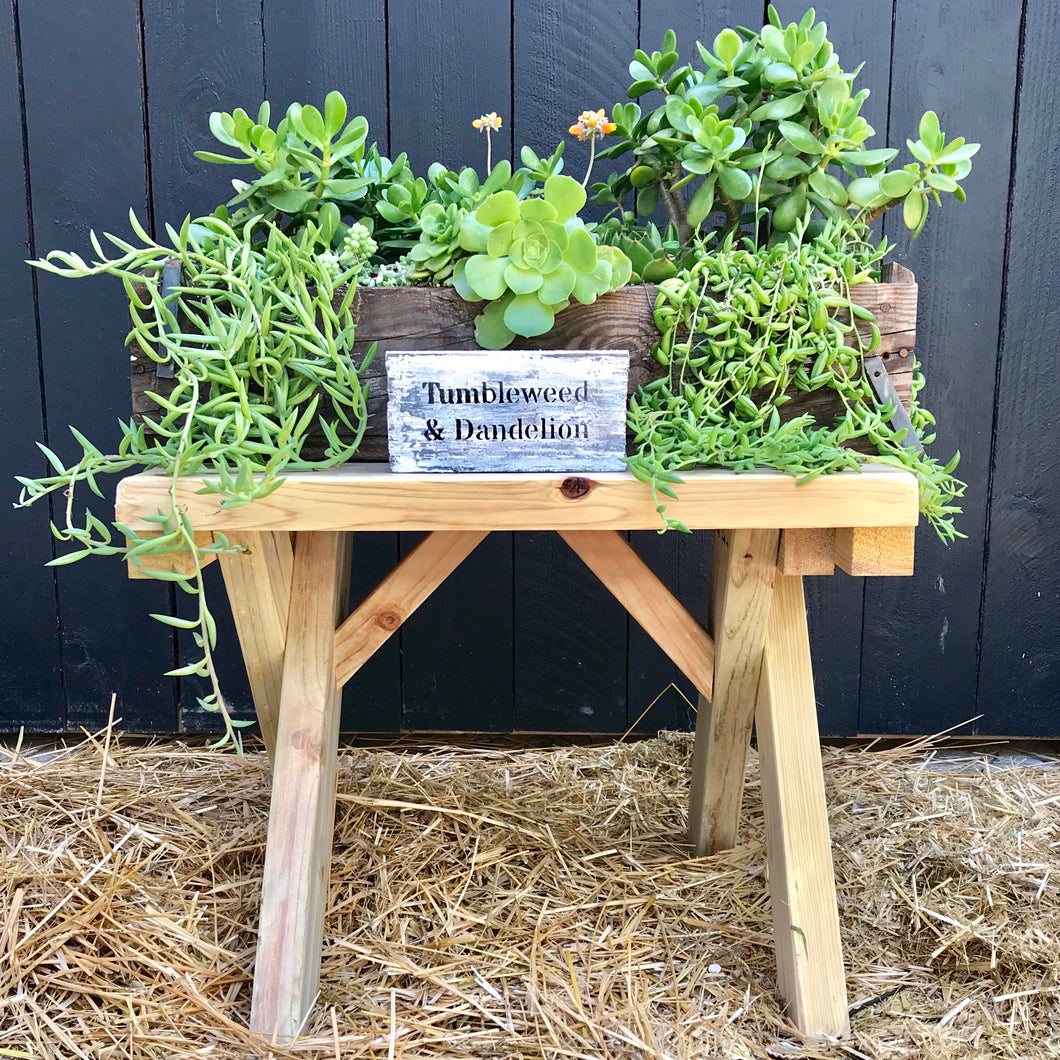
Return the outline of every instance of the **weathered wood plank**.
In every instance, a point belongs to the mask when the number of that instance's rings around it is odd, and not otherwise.
[[[387,424],[391,469],[396,472],[436,471],[459,472],[518,471],[616,471],[624,468],[628,361],[627,351],[484,351],[479,348],[451,353],[427,352],[391,352],[386,355],[388,390]]]
[[[546,473],[447,475],[420,474],[396,475],[380,465],[348,465],[326,471],[291,473],[275,491],[249,505],[224,508],[216,495],[198,493],[203,480],[192,476],[178,481],[174,494],[195,528],[236,532],[244,529],[361,530],[510,529],[656,529],[659,523],[650,489],[627,473],[604,473],[591,477],[564,477]],[[870,466],[861,471],[821,476],[801,485],[791,476],[770,469],[738,474],[720,468],[688,472],[667,512],[693,529],[846,526],[914,526],[918,518],[917,482],[909,472],[886,466]],[[169,496],[170,480],[161,474],[145,473],[126,478],[119,484],[117,518],[137,531]]]
[[[335,627],[345,608],[345,590],[349,583],[349,540],[345,533],[300,534],[296,539],[290,608],[276,744],[250,1027],[281,1042],[295,1038],[317,994],[332,839],[339,714],[339,697],[334,674]]]
[[[714,639],[715,665],[712,694],[700,692],[690,784],[689,837],[696,857],[730,848],[736,844],[746,765],[762,663],[762,655],[776,572],[779,531],[768,529],[722,531],[715,535],[711,589],[711,631]]]
[[[1018,81],[1022,4],[968,0],[957,19],[946,5],[899,0],[895,6],[890,141],[899,145],[915,132],[922,111],[935,108],[947,137],[959,135],[984,145],[963,185],[974,210],[950,200],[933,210],[923,233],[911,244],[895,210],[885,216],[885,233],[898,244],[896,254],[921,280],[919,333],[928,382],[922,401],[938,417],[938,441],[929,449],[945,461],[958,448],[962,455],[958,474],[969,484],[956,525],[968,538],[947,547],[927,528],[921,534],[914,578],[877,580],[866,585],[860,729],[866,732],[916,733],[939,731],[973,717],[979,680],[977,658],[991,457],[1002,290],[1004,265],[1021,261],[1023,244],[1013,241],[1007,253],[1003,237],[1009,222],[1013,111]],[[1021,450],[1018,437],[1035,437],[1034,419],[1025,428],[1015,412],[1008,417],[1009,433],[997,437],[998,452],[1011,445],[1028,468],[1050,461],[1045,449]],[[1028,313],[1038,314],[1051,258],[1038,258],[1039,271],[1022,273]],[[1029,177],[1023,193],[1039,204],[1047,201],[1040,185]],[[1008,726],[1008,705],[1002,697],[996,704],[995,724]],[[982,62],[981,41],[990,40],[991,62]],[[1047,152],[1036,132],[1030,151]],[[893,666],[894,654],[900,644],[903,665]],[[1033,389],[1036,399],[1049,388],[1038,383]],[[1046,97],[1035,95],[1036,106],[1047,107]],[[1020,359],[1036,347],[1021,347]],[[1028,503],[1017,491],[1017,506]],[[909,642],[910,627],[920,634]]]
[[[5,206],[0,212],[0,301],[4,308],[4,384],[0,391],[0,442],[11,474],[51,474],[33,440],[46,437],[40,378],[40,356],[35,329],[33,273],[24,261],[35,256],[30,245],[29,185],[24,166],[23,113],[21,102],[20,62],[15,33],[16,8],[10,8],[0,21],[0,184],[5,190]],[[0,644],[4,645],[0,705],[0,732],[58,732],[66,727],[55,573],[44,566],[54,555],[48,502],[39,502],[34,508],[15,511],[12,506],[15,489],[12,482],[7,503],[0,506],[0,578],[10,605],[0,610]]]
[[[382,73],[387,67],[386,38],[386,0],[359,0],[354,5],[343,0],[315,0],[311,3],[261,3],[265,49],[264,75],[266,95],[271,100],[275,122],[292,102],[311,103],[322,109],[326,93],[334,89],[341,91],[347,100],[349,116],[362,115],[369,121],[368,142],[376,141],[385,155],[388,150],[388,87]],[[356,48],[357,61],[350,62],[351,46]]]
[[[845,978],[821,759],[810,648],[801,576],[778,575],[774,587],[755,715],[766,831],[769,878],[780,991],[786,1002],[790,1020],[805,1034],[842,1036],[849,1033]]]
[[[1060,196],[1060,143],[1052,128],[1060,103],[1055,64],[1060,48],[1060,6],[1049,0],[1028,0],[1026,11],[1018,129],[1010,205],[1009,255],[1001,355],[989,529],[989,561],[984,589],[981,668],[976,712],[984,715],[978,729],[993,734],[1060,737],[1060,640],[1057,636],[1057,602],[1060,598],[1060,576],[1055,529],[1060,522],[1060,451],[1056,443],[1056,426],[1060,419],[1060,390],[1055,381],[1057,316],[1053,303],[1043,304],[1043,279],[1048,278],[1055,293],[1055,277],[1060,274],[1060,213],[1053,206]]]
[[[130,205],[143,220],[148,215],[137,1],[117,0],[73,15],[67,4],[32,4],[18,6],[32,198],[32,230],[37,255],[56,247],[90,254],[89,228],[128,236]],[[119,691],[115,714],[126,730],[173,732],[177,727],[174,698],[176,681],[162,675],[175,664],[171,630],[144,617],[151,612],[168,612],[173,594],[159,583],[129,582],[115,592],[115,566],[87,561],[57,569],[56,574],[62,636],[61,672],[67,698],[67,727],[97,729],[106,724],[112,691]],[[73,423],[104,452],[115,452],[120,435],[117,424],[129,416],[127,381],[129,354],[123,346],[129,323],[123,294],[115,281],[70,280],[35,272],[42,362],[41,381],[46,397],[48,443],[65,460],[76,460],[81,451],[65,428]],[[112,503],[113,484],[100,479],[105,499],[90,498],[92,509],[102,516]]]

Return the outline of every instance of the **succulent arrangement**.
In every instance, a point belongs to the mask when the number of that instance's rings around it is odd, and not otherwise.
[[[160,512],[152,536],[109,525],[74,500],[82,484],[99,495],[98,474],[156,467],[170,475],[207,474],[226,505],[245,504],[279,486],[284,470],[344,463],[357,450],[367,415],[364,362],[354,363],[352,299],[360,286],[446,285],[481,308],[475,321],[478,344],[493,350],[550,332],[558,313],[630,283],[657,283],[658,358],[665,373],[630,400],[631,471],[654,489],[662,525],[683,529],[664,512],[684,469],[707,464],[777,467],[803,478],[874,460],[898,464],[918,475],[923,511],[945,540],[958,536],[952,517],[964,485],[953,477],[956,457],[943,466],[893,430],[859,370],[866,349],[852,321],[863,312],[849,300],[852,284],[876,280],[886,244],[873,241],[870,223],[897,206],[914,238],[943,194],[964,200],[962,185],[978,145],[944,137],[934,112],[925,113],[905,164],[893,169],[897,149],[866,146],[874,132],[860,112],[868,91],[852,89],[857,72],[844,72],[814,11],[784,27],[772,8],[762,29],[723,29],[709,46],[696,43],[700,64],[682,62],[672,30],[656,52],[637,51],[630,65],[629,101],[579,115],[568,132],[590,148],[583,180],[564,173],[564,142],[546,156],[523,146],[518,165],[492,158],[491,135],[503,122],[495,111],[472,120],[486,138],[486,174],[437,162],[417,177],[404,153],[391,160],[368,140],[368,124],[333,90],[320,108],[293,103],[274,126],[270,106],[212,114],[208,124],[221,149],[197,152],[202,161],[250,168],[226,204],[155,239],[131,216],[135,244],[113,235],[92,239],[94,260],[58,250],[31,264],[64,276],[116,275],[127,290],[136,353],[172,366],[177,384],[145,424],[126,423],[117,452],[106,455],[75,429],[82,456],[70,465],[42,446],[52,472],[21,479],[20,505],[65,493],[54,535],[75,547],[53,563],[121,553],[151,576],[177,582],[200,601],[196,619],[154,616],[193,633],[202,656],[174,674],[206,676],[212,685],[202,704],[222,714],[228,738],[234,730],[211,661],[217,631],[204,597],[199,561],[206,555],[180,511]],[[844,411],[831,423],[781,414],[790,391],[835,389]],[[912,421],[920,442],[930,443],[931,416],[914,402]],[[195,574],[177,574],[166,560],[176,550],[195,557]],[[310,457],[305,442],[312,432],[326,440],[323,457]],[[594,164],[614,160],[618,168],[590,185]],[[176,258],[182,267],[179,283],[165,282],[165,264]],[[239,542],[219,539],[211,551],[239,551]],[[869,456],[849,448],[855,438],[872,442]],[[596,221],[582,216],[590,197],[598,210]]]

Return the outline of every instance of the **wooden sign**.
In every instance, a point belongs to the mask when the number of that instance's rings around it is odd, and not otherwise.
[[[386,354],[388,399],[387,420],[391,470],[398,472],[608,471],[624,469],[628,364],[628,351],[391,351]]]

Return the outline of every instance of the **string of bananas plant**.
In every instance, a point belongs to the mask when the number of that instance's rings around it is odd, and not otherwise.
[[[241,552],[240,542],[219,535],[208,547],[197,544],[190,523],[175,501],[154,517],[158,530],[146,536],[118,523],[113,528],[129,542],[118,544],[107,524],[78,502],[79,486],[103,497],[96,480],[100,474],[156,469],[177,480],[186,475],[212,475],[201,491],[223,494],[222,507],[242,505],[267,495],[282,483],[282,472],[347,462],[361,441],[367,421],[367,390],[358,377],[374,355],[374,346],[358,365],[350,359],[355,324],[351,312],[358,273],[376,245],[356,224],[345,234],[341,256],[329,249],[332,233],[309,224],[292,237],[273,226],[264,242],[254,243],[219,216],[205,217],[168,231],[170,246],[154,241],[131,213],[131,224],[142,246],[107,236],[120,253],[110,258],[93,233],[96,260],[90,263],[73,253],[55,251],[36,265],[65,277],[107,274],[123,280],[133,320],[128,342],[153,361],[173,364],[176,385],[168,395],[150,394],[159,411],[156,417],[125,423],[116,453],[104,453],[72,427],[83,456],[68,467],[48,447],[40,446],[55,473],[39,479],[20,477],[22,506],[59,492],[65,495],[61,518],[51,527],[57,539],[78,546],[51,562],[65,565],[88,556],[123,554],[149,577],[174,583],[198,600],[194,618],[157,614],[151,616],[170,626],[191,631],[201,656],[167,675],[207,677],[211,688],[199,704],[223,717],[225,743],[241,723],[233,719],[222,695],[213,656],[218,631],[203,588],[202,562],[210,554]],[[162,266],[172,258],[180,259],[181,285],[167,290],[162,281]],[[314,427],[322,430],[327,442],[321,459],[302,455]],[[175,572],[166,558],[178,551],[193,557],[192,575]],[[328,398],[331,419],[320,415],[322,398]]]
[[[887,250],[886,242],[874,247],[865,240],[865,226],[830,222],[815,240],[786,240],[767,248],[729,235],[718,250],[694,254],[694,263],[658,285],[655,319],[662,336],[656,354],[668,373],[639,390],[630,401],[629,424],[634,433],[635,452],[626,460],[633,474],[650,484],[665,528],[688,531],[682,523],[667,516],[664,496],[673,498],[680,471],[708,464],[743,470],[768,466],[808,481],[820,475],[873,462],[909,469],[918,480],[921,511],[945,542],[962,536],[952,520],[966,485],[954,476],[960,453],[944,465],[920,449],[909,447],[904,432],[889,425],[892,409],[878,404],[861,367],[864,354],[879,345],[879,332],[870,312],[850,299],[851,285],[879,280],[875,267]],[[792,390],[810,391],[828,389],[839,395],[843,412],[831,423],[818,424],[812,415],[784,416]],[[924,378],[916,372],[910,418],[920,443],[930,445],[934,417],[915,400]],[[856,320],[869,320],[870,343],[862,343]],[[873,453],[858,452],[850,443],[863,438],[872,443]]]

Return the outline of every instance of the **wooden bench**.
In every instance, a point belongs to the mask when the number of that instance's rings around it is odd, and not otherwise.
[[[910,575],[918,508],[916,480],[909,473],[884,466],[820,477],[802,486],[781,473],[690,472],[667,512],[694,530],[716,530],[708,631],[700,626],[618,532],[659,528],[649,489],[624,472],[589,476],[547,474],[395,475],[382,465],[352,465],[328,471],[290,474],[279,490],[249,505],[224,509],[217,494],[197,495],[200,479],[181,480],[176,495],[197,533],[223,532],[247,551],[220,559],[266,747],[272,757],[273,777],[251,1021],[252,1028],[281,1042],[296,1036],[317,994],[333,823],[340,688],[491,530],[556,530],[701,692],[690,789],[689,837],[697,855],[731,847],[736,837],[751,724],[757,724],[779,984],[793,1022],[805,1033],[843,1035],[849,1027],[802,577],[832,573],[835,565],[855,575]],[[430,531],[421,542],[352,613],[346,614],[352,531]],[[140,532],[153,529],[145,518],[169,507],[170,479],[147,472],[125,479],[118,488],[117,519]]]

